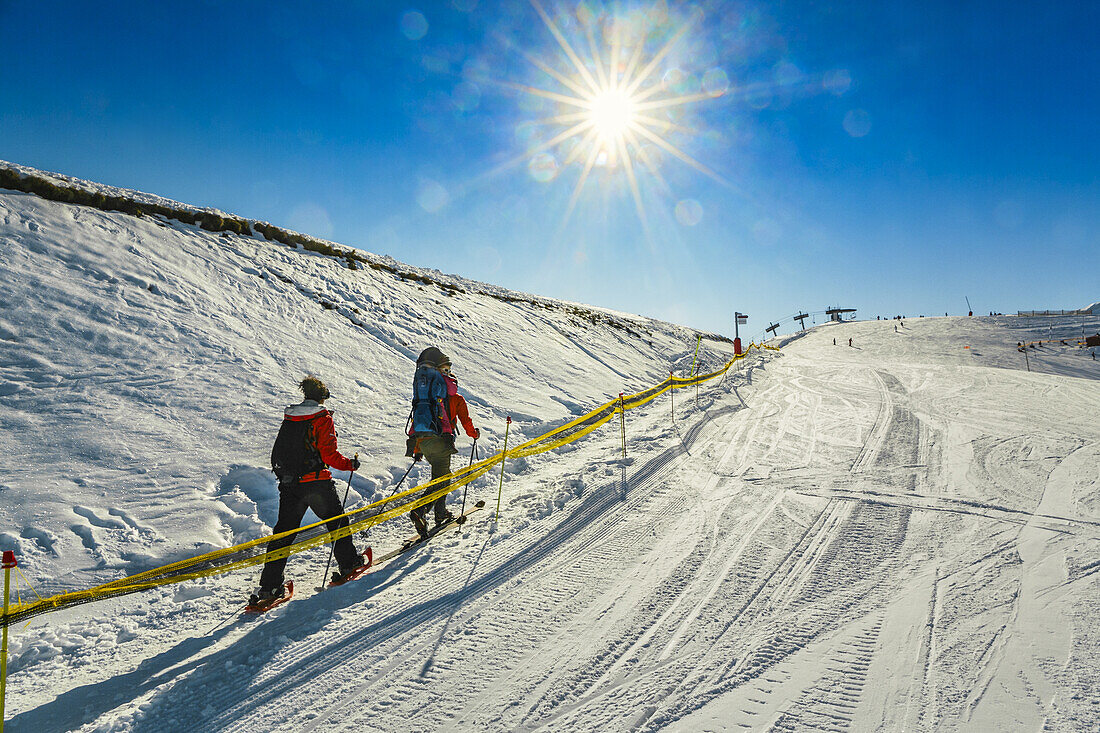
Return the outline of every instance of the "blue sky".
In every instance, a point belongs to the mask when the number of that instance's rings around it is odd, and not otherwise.
[[[734,309],[749,313],[748,335],[789,314],[838,304],[858,308],[860,316],[965,313],[965,295],[978,311],[1079,307],[1100,299],[1100,150],[1095,131],[1100,116],[1100,54],[1092,36],[1100,18],[1097,3],[757,2],[650,3],[542,2],[550,19],[583,58],[591,58],[584,31],[590,28],[606,67],[613,19],[644,39],[639,69],[687,24],[641,88],[666,81],[649,100],[703,97],[649,112],[679,127],[650,130],[710,174],[649,143],[650,168],[635,155],[636,196],[623,166],[595,165],[571,206],[586,156],[566,165],[573,137],[531,162],[530,150],[569,125],[533,125],[562,107],[521,87],[570,93],[532,58],[567,78],[577,73],[532,3],[490,0],[406,3],[156,2],[0,2],[0,158],[261,219],[409,262],[530,292],[637,312],[729,334]]]

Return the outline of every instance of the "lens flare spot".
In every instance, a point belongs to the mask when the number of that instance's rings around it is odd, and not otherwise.
[[[432,54],[426,54],[421,57],[420,63],[422,68],[429,73],[443,75],[448,73],[450,66],[449,61],[443,56]]]
[[[789,61],[784,60],[777,63],[773,69],[774,78],[777,84],[782,87],[788,87],[797,85],[803,80],[803,72],[794,64]]]
[[[699,202],[693,199],[684,199],[677,203],[674,211],[676,220],[682,225],[691,227],[695,226],[701,222],[703,215],[703,207]]]
[[[451,95],[452,103],[456,109],[462,112],[470,112],[476,110],[480,104],[481,96],[480,88],[476,84],[464,81],[456,85]]]
[[[600,14],[593,8],[591,4],[582,0],[576,7],[575,15],[577,20],[584,26],[590,26],[595,24]]]
[[[730,80],[724,69],[718,68],[711,68],[704,74],[703,81],[703,91],[708,95],[712,97],[719,97],[725,95],[728,91],[730,87]]]
[[[754,110],[763,110],[769,107],[773,103],[774,95],[768,87],[761,87],[750,91],[746,94],[745,99],[746,103]]]
[[[416,197],[418,203],[427,213],[436,213],[445,207],[449,202],[449,194],[445,187],[437,181],[430,179],[423,179],[420,183]]]
[[[463,63],[462,70],[462,77],[466,80],[472,83],[482,83],[490,80],[491,70],[489,65],[484,59],[470,59]]]
[[[849,111],[845,116],[843,123],[844,130],[853,138],[860,138],[866,136],[871,131],[872,123],[870,115],[864,109],[855,109]]]
[[[676,67],[667,70],[662,77],[662,85],[670,92],[674,94],[684,94],[688,93],[691,83],[691,75]]]
[[[495,274],[500,270],[502,263],[502,258],[500,252],[494,247],[487,245],[475,247],[473,251],[473,256],[481,269],[487,274]]]
[[[400,31],[408,40],[417,41],[425,37],[428,31],[428,23],[424,15],[418,11],[414,10],[408,10],[402,16],[400,22]]]
[[[536,146],[541,140],[539,127],[533,124],[527,123],[521,123],[515,127],[514,133],[516,142],[520,145],[526,148],[531,148]]]
[[[553,181],[557,177],[559,170],[558,163],[554,156],[545,152],[537,154],[531,158],[528,164],[528,171],[530,176],[535,180],[542,183]]]
[[[839,97],[846,93],[851,88],[852,80],[849,71],[845,69],[838,69],[827,72],[824,77],[822,83],[823,89],[827,92]]]

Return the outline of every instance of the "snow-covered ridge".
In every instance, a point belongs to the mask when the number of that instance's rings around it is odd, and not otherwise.
[[[446,290],[470,291],[513,302],[525,301],[546,308],[563,308],[591,320],[601,320],[613,326],[631,329],[636,316],[611,309],[542,297],[443,273],[437,269],[412,266],[388,256],[379,255],[276,226],[264,221],[245,218],[210,207],[198,207],[144,192],[110,186],[65,175],[0,161],[0,187],[36,194],[46,199],[142,216],[153,216],[165,221],[177,220],[197,225],[208,231],[236,234],[283,244],[329,256],[345,262],[353,270],[358,263],[427,285],[434,285]],[[728,341],[728,337],[708,332],[697,332],[711,340]]]

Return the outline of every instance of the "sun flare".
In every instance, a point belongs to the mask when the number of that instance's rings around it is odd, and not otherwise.
[[[529,0],[557,44],[561,57],[547,61],[527,51],[519,51],[530,63],[554,82],[550,89],[512,83],[513,88],[551,103],[555,113],[526,124],[545,130],[517,161],[526,160],[537,180],[548,180],[570,165],[581,168],[562,222],[566,224],[595,168],[624,176],[643,226],[649,229],[638,176],[644,171],[663,193],[671,190],[660,169],[663,158],[673,158],[724,184],[723,178],[670,141],[670,132],[685,138],[701,131],[683,125],[681,116],[673,113],[674,108],[723,96],[729,85],[691,90],[680,89],[677,84],[679,69],[666,70],[669,54],[701,15],[697,11],[673,30],[658,32],[638,19],[614,16],[580,17],[579,32],[587,43],[587,53],[577,50],[538,0]],[[654,38],[664,41],[658,48],[650,47]]]

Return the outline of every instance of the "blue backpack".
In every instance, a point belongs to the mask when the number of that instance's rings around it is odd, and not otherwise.
[[[451,420],[447,410],[448,396],[447,385],[442,375],[433,367],[424,364],[417,367],[414,375],[411,425],[408,431],[409,435],[421,437],[431,435],[452,434]]]

